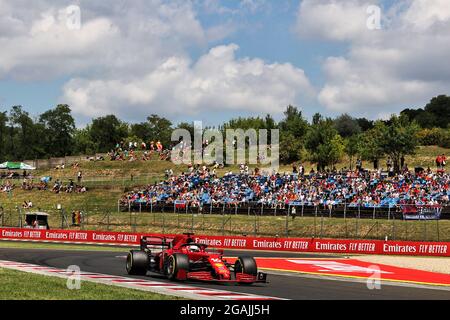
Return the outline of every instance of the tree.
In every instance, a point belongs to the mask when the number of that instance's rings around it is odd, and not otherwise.
[[[360,139],[360,135],[354,135],[344,140],[346,141],[345,142],[345,152],[349,157],[350,162],[349,165],[350,170],[354,169],[353,168],[353,159],[359,152],[358,143]]]
[[[59,105],[54,109],[50,110],[42,114],[39,119],[39,122],[43,125],[46,139],[45,149],[48,154],[59,157],[69,155],[71,155],[73,151],[73,135],[75,131],[75,121],[71,114],[71,108],[67,105]]]
[[[2,162],[6,160],[8,154],[7,141],[7,134],[8,130],[7,125],[8,120],[7,113],[5,112],[0,112],[0,162]]]
[[[310,128],[306,136],[305,141],[306,149],[310,152],[312,161],[317,163],[318,170],[324,170],[326,167],[335,165],[341,158],[344,152],[345,146],[342,138],[334,127],[332,119],[324,119],[315,116],[315,123]]]
[[[36,126],[33,120],[29,115],[29,113],[23,110],[22,106],[13,106],[10,111],[9,120],[10,127],[9,130],[9,145],[11,149],[11,155],[14,159],[19,160],[31,159],[45,155],[42,146],[42,137],[41,135],[42,131],[40,127]]]
[[[346,114],[342,114],[342,115],[335,119],[334,122],[334,126],[340,135],[345,138],[361,133],[361,127],[359,126],[358,121],[351,117],[350,115]]]
[[[162,146],[168,147],[171,143],[172,123],[168,119],[159,116],[155,114],[153,114],[146,118],[149,124],[150,134],[151,139],[156,141],[158,140],[164,145]]]
[[[87,128],[80,129],[76,129],[74,135],[74,144],[73,153],[76,154],[91,155],[96,152],[97,147],[93,140],[92,141],[92,137],[90,133],[90,126],[85,127]]]
[[[379,159],[383,158],[384,152],[380,143],[380,142],[383,137],[383,131],[385,130],[385,126],[384,122],[380,121],[376,121],[373,128],[367,131],[361,135],[358,143],[358,147],[359,153],[364,160],[368,160],[373,162],[375,169],[378,165]]]
[[[360,118],[356,119],[356,120],[362,131],[362,132],[366,132],[368,130],[372,129],[374,126],[374,122],[367,119],[363,117],[364,118]]]
[[[91,139],[94,143],[95,148],[95,152],[106,152],[114,149],[116,144],[128,136],[128,129],[127,125],[119,120],[113,115],[109,115],[93,119],[92,124],[89,129],[89,134]]]
[[[303,138],[307,132],[308,126],[308,122],[304,119],[300,110],[293,106],[289,105],[284,113],[284,118],[279,124],[279,128],[281,132],[281,135],[285,134],[289,134],[297,138]]]
[[[443,95],[439,95],[439,96],[432,98],[430,102],[424,108],[425,112],[432,113],[435,117],[435,121],[434,125],[443,128],[447,128],[450,122],[450,96]]]
[[[302,160],[303,149],[304,147],[303,143],[300,139],[296,138],[291,134],[282,134],[280,141],[280,147],[279,149],[281,162],[286,163],[291,163],[297,161]]]
[[[401,157],[410,154],[414,154],[418,144],[417,134],[420,128],[416,122],[410,122],[407,116],[400,116],[393,115],[390,119],[390,126],[381,126],[381,136],[378,144],[383,152],[390,156],[393,161],[395,173],[400,171],[400,161]]]
[[[151,140],[151,131],[150,124],[147,122],[141,122],[143,123],[131,124],[130,129],[130,136],[134,136],[147,143]]]

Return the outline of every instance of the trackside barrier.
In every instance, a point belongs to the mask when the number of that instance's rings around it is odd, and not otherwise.
[[[200,236],[194,236],[197,242],[206,244],[212,247],[228,249],[263,250],[300,252],[329,253],[375,254],[392,255],[427,256],[450,256],[450,242],[424,242],[400,241],[329,239],[277,238],[242,237],[230,236]],[[138,245],[142,235],[152,236],[161,236],[172,237],[172,235],[134,233],[126,233],[99,231],[48,230],[9,228],[0,228],[0,240],[28,241],[82,244],[117,245],[130,246]]]

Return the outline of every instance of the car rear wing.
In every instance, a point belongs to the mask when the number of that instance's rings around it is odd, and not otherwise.
[[[167,237],[149,236],[142,236],[140,240],[140,246],[141,250],[152,248],[157,248],[163,250],[169,248],[173,239],[168,239]]]

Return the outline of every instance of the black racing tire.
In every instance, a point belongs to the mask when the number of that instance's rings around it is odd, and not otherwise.
[[[149,265],[149,258],[146,252],[138,250],[132,250],[128,253],[126,261],[126,269],[128,274],[131,275],[146,275]]]
[[[246,256],[245,256],[238,257],[238,260],[236,260],[234,267],[235,278],[238,278],[235,276],[239,273],[242,273],[254,276],[256,277],[258,272],[257,269],[257,265],[255,259],[252,257]]]
[[[177,277],[180,270],[185,270],[183,271],[189,272],[189,259],[187,255],[179,253],[175,253],[166,258],[169,260],[167,261],[166,268],[165,272],[168,279],[173,281],[178,279]]]

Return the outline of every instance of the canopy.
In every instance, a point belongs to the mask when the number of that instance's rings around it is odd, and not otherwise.
[[[19,170],[35,170],[36,168],[29,165],[25,163],[21,162],[6,162],[1,164],[0,165],[0,169]]]

